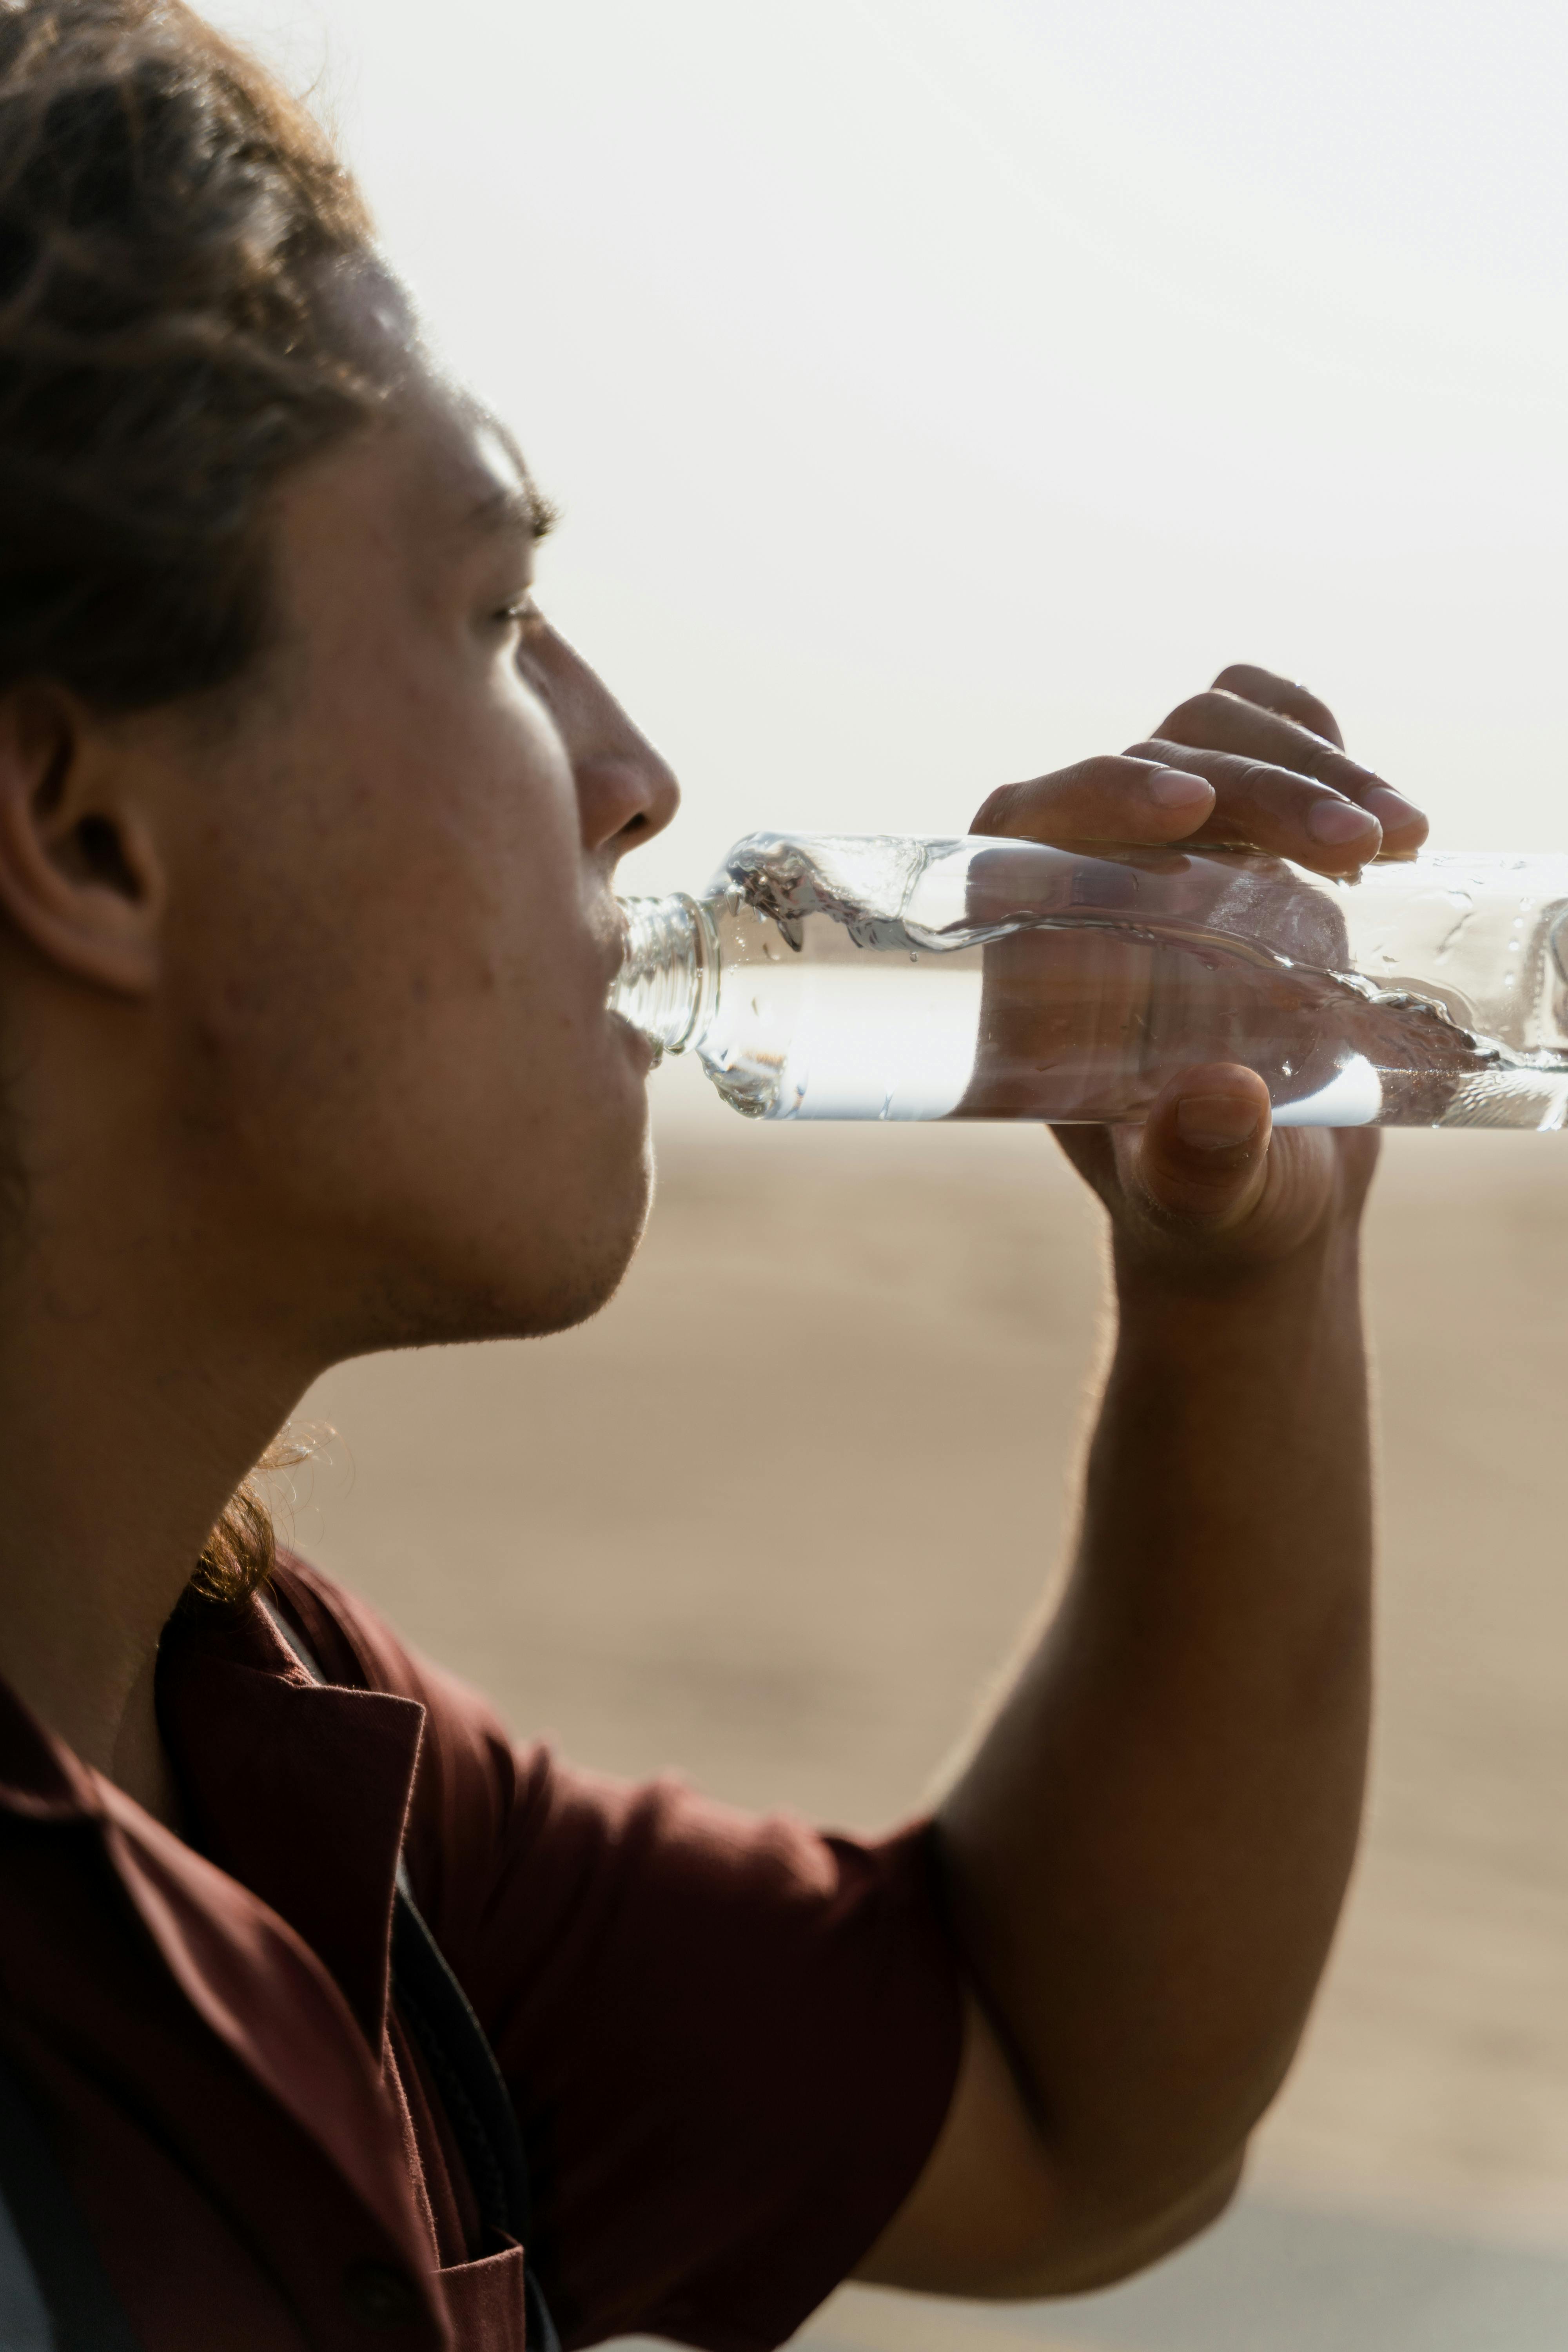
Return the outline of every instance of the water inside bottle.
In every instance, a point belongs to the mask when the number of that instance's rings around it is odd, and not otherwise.
[[[1019,1118],[1062,1123],[1138,1120],[1177,1072],[1207,1062],[1243,1062],[1265,1077],[1279,1124],[1562,1128],[1568,1120],[1568,1051],[1507,1044],[1455,1018],[1467,972],[1458,956],[1448,1002],[1317,962],[1334,950],[1314,935],[1303,957],[1188,926],[1182,936],[1082,914],[1025,922],[976,920],[973,861],[968,863],[962,919],[919,920],[919,893],[900,884],[898,916],[836,903],[815,870],[804,883],[773,868],[763,884],[745,875],[718,902],[712,901],[724,973],[713,1018],[696,1045],[710,1077],[734,1108],[762,1118],[911,1119]],[[1521,898],[1511,925],[1519,972],[1548,957],[1552,944],[1540,901]],[[1457,940],[1469,918],[1458,908],[1450,923]]]

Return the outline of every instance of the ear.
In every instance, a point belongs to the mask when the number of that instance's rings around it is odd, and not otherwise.
[[[132,762],[70,696],[48,687],[27,687],[0,696],[0,911],[41,956],[79,980],[122,995],[145,995],[156,982],[159,928],[166,891],[151,832],[134,803]]]

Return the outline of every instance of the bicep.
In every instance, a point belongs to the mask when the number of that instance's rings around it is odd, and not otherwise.
[[[965,1999],[963,2054],[950,2107],[932,2150],[909,2195],[854,2273],[864,2282],[923,2292],[984,2295],[1009,2292],[997,2282],[1027,2268],[1043,2237],[1048,2236],[1059,2201],[1053,2168],[994,2032],[973,1994]]]
[[[1005,2051],[982,2006],[966,1995],[963,2057],[948,2115],[929,2158],[908,2197],[853,2274],[863,2283],[940,2294],[1005,2299],[1081,2292],[1122,2277],[1185,2242],[1225,2210],[1241,2174],[1241,2152],[1211,2179],[1194,2185],[1155,2211],[1090,2218],[1031,2114]]]

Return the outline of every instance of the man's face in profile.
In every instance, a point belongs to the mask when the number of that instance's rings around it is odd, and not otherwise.
[[[672,777],[600,684],[539,615],[529,593],[537,509],[528,482],[495,431],[422,373],[385,421],[288,478],[276,506],[272,568],[281,629],[232,715],[201,732],[177,709],[130,726],[128,742],[148,760],[170,851],[163,999],[173,1019],[170,1082],[186,1137],[203,1139],[216,1213],[242,1219],[258,1281],[294,1269],[320,1344],[332,1350],[558,1328],[603,1303],[626,1266],[646,1215],[645,1046],[604,1008],[620,950],[612,880],[619,854],[667,823],[678,797]]]

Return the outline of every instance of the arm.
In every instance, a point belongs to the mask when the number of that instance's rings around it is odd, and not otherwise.
[[[1110,1211],[1117,1324],[1085,1480],[1077,1552],[1061,1601],[938,1811],[955,1934],[973,1990],[965,2059],[947,2126],[919,2184],[859,2273],[885,2283],[978,2295],[1082,2289],[1137,2267],[1204,2226],[1234,2189],[1248,2135],[1289,2066],[1327,1951],[1356,1843],[1367,1733],[1370,1488],[1356,1233],[1376,1148],[1370,1135],[1298,1131],[1269,1141],[1267,1090],[1248,1072],[1225,1067],[1189,1073],[1168,1090],[1142,1131],[1064,1130],[1063,1141]],[[1108,763],[1069,791],[1100,798],[1074,835],[1129,839],[1136,786]],[[1047,778],[1003,811],[1014,829],[1062,838],[1060,781]],[[1260,844],[1302,857],[1317,789],[1296,775],[1295,841]],[[1205,830],[1261,831],[1223,790]]]

